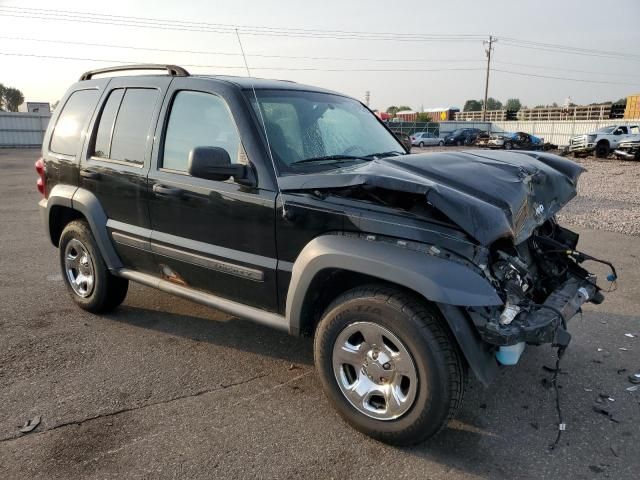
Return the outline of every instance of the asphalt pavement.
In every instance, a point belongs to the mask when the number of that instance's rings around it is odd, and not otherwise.
[[[558,429],[554,393],[548,382],[552,375],[542,367],[555,365],[555,351],[549,347],[528,348],[517,367],[503,368],[497,380],[486,389],[472,378],[460,414],[439,436],[413,448],[397,448],[378,443],[352,430],[334,412],[322,392],[312,362],[312,340],[295,338],[135,284],[122,307],[107,316],[95,316],[76,308],[66,293],[59,271],[57,250],[47,241],[37,208],[36,175],[33,168],[37,150],[0,150],[0,473],[1,478],[275,478],[397,479],[520,478],[637,478],[640,471],[640,391],[629,392],[627,376],[640,368],[640,238],[606,231],[580,229],[582,249],[617,264],[620,281],[601,306],[587,305],[583,317],[571,321],[573,340],[563,360],[559,379],[562,409],[567,427],[556,450],[549,451]],[[40,416],[42,422],[29,434],[18,431],[27,420]],[[593,411],[593,405],[608,408],[610,416]]]

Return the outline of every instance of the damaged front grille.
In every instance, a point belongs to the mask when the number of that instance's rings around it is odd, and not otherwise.
[[[504,307],[469,308],[468,311],[483,340],[495,346],[502,347],[529,344],[536,345],[551,343],[556,346],[567,346],[571,338],[567,328],[567,321],[579,312],[585,302],[600,303],[604,298],[596,282],[596,277],[583,268],[581,264],[588,260],[600,261],[611,266],[612,274],[608,279],[615,282],[615,270],[610,264],[575,250],[578,235],[557,225],[554,221],[550,220],[540,227],[530,239],[517,247],[504,244],[496,246],[492,255],[491,278],[504,300]]]

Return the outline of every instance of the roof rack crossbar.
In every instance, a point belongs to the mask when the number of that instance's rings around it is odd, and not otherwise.
[[[115,72],[134,70],[166,70],[169,75],[173,76],[182,77],[189,76],[189,72],[183,68],[179,66],[167,64],[134,64],[130,65],[124,65],[92,70],[86,72],[81,75],[80,81],[83,81],[92,79],[94,75]]]

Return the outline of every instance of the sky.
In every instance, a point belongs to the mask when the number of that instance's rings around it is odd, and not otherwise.
[[[618,3],[614,13],[601,0],[473,1],[464,0],[410,3],[373,0],[364,1],[324,0],[318,2],[254,0],[192,0],[172,1],[152,0],[104,1],[79,0],[0,0],[0,83],[21,89],[28,101],[56,102],[83,71],[124,62],[172,63],[185,66],[192,73],[247,74],[233,27],[237,25],[252,76],[291,80],[339,91],[364,101],[368,90],[371,108],[384,110],[391,105],[407,105],[416,110],[445,106],[462,107],[466,99],[481,99],[484,95],[486,60],[483,38],[496,37],[488,95],[504,102],[509,98],[519,98],[524,105],[564,103],[568,96],[577,104],[613,100],[640,93],[640,27],[640,0]],[[145,29],[139,19],[134,26],[113,25],[121,21],[136,22],[131,17],[158,19],[163,25]],[[524,43],[529,41],[585,49],[582,55]],[[593,50],[615,52],[620,56],[594,54]],[[96,14],[111,15],[96,22]],[[190,22],[207,22],[195,27]],[[175,51],[152,51],[143,48]]]

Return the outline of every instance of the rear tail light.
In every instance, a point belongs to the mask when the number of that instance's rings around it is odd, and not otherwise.
[[[35,168],[37,173],[39,177],[36,184],[39,192],[46,198],[46,186],[45,165],[43,159],[39,158],[35,163]]]

